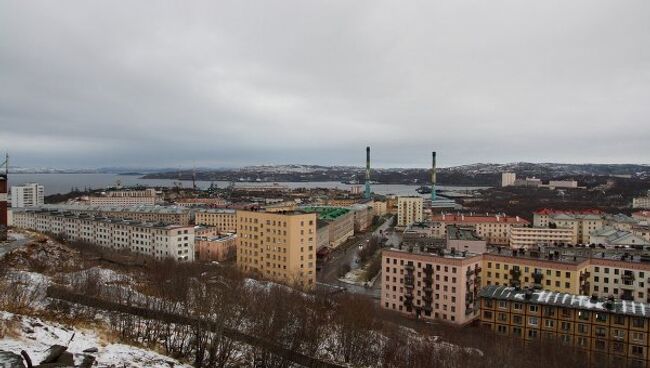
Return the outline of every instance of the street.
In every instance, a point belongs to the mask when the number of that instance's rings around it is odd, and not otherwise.
[[[356,236],[351,245],[348,241],[340,247],[334,250],[330,260],[325,263],[317,275],[317,280],[320,285],[325,287],[329,286],[341,288],[345,288],[349,292],[366,295],[375,299],[380,299],[381,283],[380,276],[371,288],[345,283],[338,280],[338,273],[339,269],[342,265],[349,264],[353,269],[359,266],[354,262],[359,244],[365,245],[368,240],[374,235],[379,235],[381,230],[385,234],[392,223],[394,216],[387,220],[373,232],[369,232]],[[399,236],[391,232],[386,243],[387,246],[397,245],[399,242]]]

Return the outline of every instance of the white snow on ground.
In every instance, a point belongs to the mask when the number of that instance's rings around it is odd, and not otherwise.
[[[95,331],[69,327],[56,323],[44,321],[40,319],[0,311],[0,324],[5,323],[14,318],[18,320],[18,336],[6,336],[0,340],[0,349],[18,354],[23,350],[27,351],[34,363],[40,362],[46,355],[47,348],[55,344],[69,346],[68,351],[74,354],[76,364],[80,364],[84,356],[83,349],[97,347],[99,352],[90,354],[96,357],[99,368],[114,365],[120,367],[137,367],[166,368],[173,367],[190,368],[190,365],[182,364],[173,359],[152,351],[118,343],[104,343]]]

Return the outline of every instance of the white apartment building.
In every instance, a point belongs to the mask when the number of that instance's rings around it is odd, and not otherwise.
[[[423,198],[419,196],[399,196],[398,199],[398,219],[397,226],[402,228],[407,226],[415,222],[423,222]]]
[[[156,189],[149,188],[144,190],[134,190],[112,191],[104,193],[100,196],[88,196],[88,203],[91,205],[109,205],[126,206],[143,204],[148,205],[155,205],[157,201]]]
[[[512,227],[510,230],[510,248],[517,249],[522,248],[527,249],[533,247],[545,245],[552,245],[556,243],[573,243],[574,233],[572,229],[566,228],[548,228],[526,227]]]
[[[644,197],[639,197],[633,198],[633,200],[632,207],[636,209],[650,209],[650,192],[649,190],[649,195]]]
[[[502,175],[501,186],[503,187],[512,186],[515,184],[516,178],[516,173],[504,172]]]
[[[29,207],[43,205],[44,203],[44,186],[36,183],[28,183],[21,186],[11,186],[11,199],[12,207],[15,208]]]
[[[125,250],[159,259],[172,258],[179,261],[194,261],[194,244],[195,238],[193,226],[170,225],[162,225],[129,220],[90,216],[86,214],[77,215],[67,212],[25,209],[13,210],[13,225],[18,228],[27,229],[46,233],[59,234],[72,241],[81,241],[117,250]]]

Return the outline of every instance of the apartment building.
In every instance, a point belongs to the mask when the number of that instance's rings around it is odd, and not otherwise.
[[[633,198],[632,207],[632,208],[639,209],[650,209],[650,189],[647,196]]]
[[[432,320],[436,319],[459,325],[468,324],[478,316],[478,293],[481,282],[481,256],[465,252],[455,252],[438,248],[432,248],[420,250],[416,248],[410,251],[397,249],[383,250],[382,255],[382,276],[381,307],[419,318]]]
[[[501,182],[501,186],[503,187],[512,186],[515,184],[516,178],[516,173],[507,172],[503,172],[505,173],[502,173]]]
[[[612,297],[625,300],[650,303],[650,256],[644,255],[644,251],[636,251],[632,249],[608,249],[597,247],[542,247],[529,250],[495,249],[483,255],[483,286],[496,285],[504,285],[537,288],[558,292],[605,297]]]
[[[575,233],[573,229],[567,228],[548,228],[526,227],[511,228],[509,244],[511,248],[516,249],[522,248],[527,249],[532,247],[552,245],[562,243],[571,244],[575,243]]]
[[[650,308],[648,304],[608,299],[599,299],[588,296],[537,290],[524,290],[517,288],[493,285],[480,290],[480,324],[500,335],[517,337],[527,341],[535,341],[541,339],[552,339],[574,347],[587,354],[589,361],[585,362],[585,367],[597,362],[604,364],[613,363],[617,366],[646,367],[650,358],[650,314],[646,314]]]
[[[104,193],[99,196],[88,196],[88,203],[91,205],[113,205],[124,206],[144,204],[147,205],[154,205],[158,201],[157,197],[156,190],[152,188],[141,190],[133,190],[111,191]]]
[[[372,202],[372,206],[374,215],[379,216],[383,216],[387,214],[388,213],[387,208],[387,202],[385,201],[381,201],[375,200]]]
[[[363,232],[369,229],[372,225],[372,221],[374,216],[373,207],[369,204],[364,203],[354,204],[355,205],[350,206],[350,209],[353,213],[354,225],[355,230],[359,232]]]
[[[503,249],[499,248],[483,255],[482,260],[482,266],[484,270],[482,286],[499,285],[505,285],[531,288],[535,287],[547,290],[577,294],[589,294],[589,258],[582,256],[561,254],[561,252],[536,250],[531,251]]]
[[[212,261],[216,261],[220,262],[235,258],[236,254],[236,234],[221,234],[216,236],[196,237],[195,242],[196,258],[200,261],[204,261],[208,262]]]
[[[579,211],[566,210],[541,209],[533,213],[533,226],[537,228],[546,228],[550,227],[567,228],[573,230],[573,236],[570,242],[588,244],[591,232],[601,229],[605,224],[604,212],[597,210],[577,210]]]
[[[44,204],[44,186],[36,183],[30,183],[19,186],[11,186],[11,205],[13,208],[32,207],[42,205]]]
[[[15,227],[42,232],[62,235],[72,241],[81,241],[117,250],[125,250],[159,259],[170,258],[180,261],[194,261],[194,227],[190,226],[154,224],[137,221],[110,218],[85,214],[77,214],[39,209],[22,208],[13,211],[13,222]]]
[[[477,235],[473,228],[464,228],[453,225],[449,225],[447,230],[446,247],[449,249],[454,249],[458,251],[465,251],[476,254],[482,254],[487,252],[487,245],[485,240]]]
[[[472,227],[478,236],[486,240],[488,244],[499,245],[505,245],[509,243],[511,229],[529,226],[530,222],[518,216],[492,215],[460,214],[455,215],[451,214],[432,215],[432,229],[434,236],[446,238],[447,226],[454,225],[465,227]]]
[[[169,224],[176,224],[184,226],[188,226],[191,221],[191,215],[189,209],[176,206],[146,205],[118,206],[110,206],[106,205],[102,206],[80,205],[58,205],[46,205],[38,206],[39,209],[72,213],[76,215],[87,214],[87,215],[140,221],[145,222]]]
[[[327,237],[330,247],[335,248],[342,244],[348,239],[354,235],[355,226],[354,217],[354,213],[348,208],[328,206],[307,206],[300,208],[300,211],[316,213],[319,221],[323,221],[328,224],[326,226],[328,233]],[[325,223],[318,227],[320,228],[325,227]],[[325,238],[322,235],[320,239]]]
[[[316,213],[293,212],[275,213],[257,211],[237,211],[237,264],[240,269],[246,272],[256,273],[269,279],[293,285],[310,288],[315,286],[316,278],[317,219]]]
[[[612,227],[604,227],[591,233],[589,239],[589,243],[594,244],[600,244],[611,247],[612,246],[625,246],[643,249],[650,247],[650,240],[646,239],[647,235],[638,227],[632,228],[631,226],[630,230],[619,230]]]
[[[209,226],[217,228],[221,232],[237,232],[237,219],[236,210],[232,209],[202,209],[195,211],[195,224],[200,225]]]
[[[173,202],[178,206],[188,207],[207,206],[214,207],[221,206],[225,206],[227,203],[225,199],[221,198],[179,198]]]
[[[397,214],[397,227],[404,228],[412,223],[417,222],[423,222],[423,198],[419,196],[400,196],[397,201],[397,205],[398,209]]]

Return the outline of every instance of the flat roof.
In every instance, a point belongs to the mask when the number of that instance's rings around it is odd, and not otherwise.
[[[484,240],[478,236],[474,230],[460,227],[453,225],[447,225],[447,234],[449,239],[454,240],[460,240],[479,241]]]
[[[345,208],[341,207],[317,206],[306,206],[299,209],[306,212],[313,212],[318,214],[318,219],[327,221],[328,220],[334,220],[350,212],[350,209]]]
[[[505,300],[526,303],[561,307],[599,312],[603,312],[626,315],[645,318],[650,317],[650,304],[623,300],[613,300],[599,299],[588,296],[540,290],[528,290],[501,285],[490,285],[481,289],[479,293],[479,297],[488,299]]]

